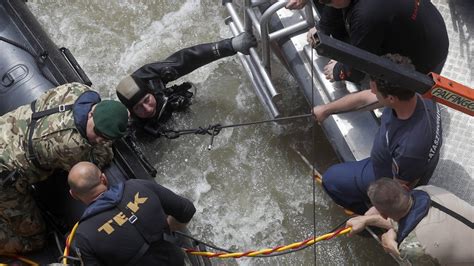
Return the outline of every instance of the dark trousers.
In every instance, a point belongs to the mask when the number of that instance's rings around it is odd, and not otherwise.
[[[322,178],[322,183],[323,187],[329,196],[339,205],[358,214],[364,214],[368,209],[370,202],[367,195],[367,190],[369,186],[375,179],[373,167],[370,158],[359,161],[342,163],[331,166],[324,174]]]

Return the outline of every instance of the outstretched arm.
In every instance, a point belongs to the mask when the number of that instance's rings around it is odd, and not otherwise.
[[[233,48],[231,43],[231,39],[226,39],[218,42],[202,44],[197,45],[179,50],[164,60],[148,64],[143,66],[132,74],[133,77],[144,80],[161,79],[165,84],[189,73],[200,67],[222,58],[233,55],[236,53]]]
[[[363,107],[372,103],[377,102],[377,96],[369,90],[364,90],[359,92],[349,94],[337,100],[324,105],[316,106],[313,109],[315,117],[320,124],[330,115],[340,112],[349,111],[357,109]],[[376,109],[382,106],[378,104],[372,107],[371,109]]]
[[[212,43],[201,44],[179,50],[164,60],[148,64],[143,66],[132,74],[134,79],[140,79],[144,81],[155,79],[160,79],[164,84],[177,79],[203,66],[219,59],[233,55],[237,52],[248,54],[250,47],[254,47],[257,43],[255,37],[248,33],[242,33],[235,37]]]

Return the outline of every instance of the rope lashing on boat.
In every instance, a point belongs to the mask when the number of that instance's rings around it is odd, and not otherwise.
[[[348,233],[353,229],[350,227],[343,227],[333,232],[328,233],[318,237],[312,237],[307,239],[303,241],[297,242],[288,245],[273,247],[275,248],[268,248],[254,251],[254,250],[243,252],[232,252],[219,248],[209,245],[208,246],[218,250],[225,251],[223,252],[214,252],[200,251],[192,249],[186,249],[185,252],[193,255],[209,257],[210,258],[231,258],[254,257],[267,257],[286,254],[291,252],[294,250],[301,250],[315,244],[316,243],[325,240],[329,240],[337,236],[340,236]],[[207,245],[201,241],[200,243]]]
[[[21,256],[14,254],[7,253],[3,254],[0,253],[0,257],[7,257],[12,258],[19,261],[26,263],[28,265],[35,266],[39,266],[40,264],[36,262]],[[0,265],[11,265],[9,264],[4,264],[1,262],[0,261]]]

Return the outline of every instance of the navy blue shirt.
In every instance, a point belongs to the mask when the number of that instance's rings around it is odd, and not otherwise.
[[[439,153],[442,142],[442,133],[440,112],[438,106],[433,101],[426,99],[417,96],[417,104],[414,112],[411,117],[405,120],[398,119],[392,108],[385,108],[381,118],[381,126],[375,137],[371,154],[375,176],[376,180],[382,177],[395,177],[402,180],[410,182],[420,179],[417,185],[427,184],[436,166],[439,159]]]

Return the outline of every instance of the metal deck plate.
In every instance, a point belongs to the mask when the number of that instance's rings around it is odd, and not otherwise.
[[[442,145],[440,161],[430,183],[446,188],[467,201],[474,206],[474,141],[473,137],[474,125],[474,118],[446,107],[442,107],[443,137],[444,144]],[[470,0],[432,0],[444,18],[447,27],[450,43],[448,58],[441,75],[473,88],[474,84],[474,18],[473,14],[474,10],[474,2]]]

